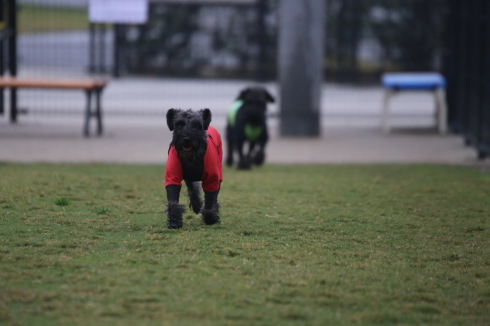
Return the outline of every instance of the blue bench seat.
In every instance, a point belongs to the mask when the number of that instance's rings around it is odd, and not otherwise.
[[[445,99],[445,92],[446,84],[445,79],[441,74],[432,72],[423,72],[419,73],[385,73],[382,77],[382,83],[384,90],[384,94],[382,120],[382,127],[385,134],[390,132],[389,116],[390,114],[389,102],[392,96],[404,91],[428,91],[433,92],[436,100],[436,116],[439,132],[444,135],[447,131],[447,107]]]

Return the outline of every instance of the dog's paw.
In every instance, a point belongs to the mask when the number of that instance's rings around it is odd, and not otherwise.
[[[191,186],[188,189],[189,203],[189,207],[195,214],[199,214],[203,205],[202,199],[201,196],[200,187],[198,182],[193,182]]]
[[[174,202],[169,202],[167,205],[166,211],[167,215],[167,227],[170,229],[178,229],[183,227],[183,219],[182,217],[185,210],[185,206]]]
[[[218,204],[212,209],[207,209],[203,208],[201,212],[203,222],[207,225],[212,225],[220,223],[220,219],[218,213],[219,204]]]
[[[252,162],[251,162],[250,158],[247,157],[243,157],[239,162],[237,166],[237,169],[240,170],[250,170],[252,166]]]
[[[189,205],[189,207],[195,214],[199,214],[200,211],[202,207],[202,202],[199,204],[193,204],[192,201]]]
[[[225,162],[226,165],[230,167],[233,165],[233,157],[229,157],[231,156],[227,157],[226,161]]]
[[[260,165],[259,166],[263,164],[265,160],[265,153],[263,151],[259,151],[254,155],[253,159],[253,163],[256,165]]]

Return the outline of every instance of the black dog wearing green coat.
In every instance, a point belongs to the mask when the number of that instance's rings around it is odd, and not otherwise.
[[[276,101],[264,87],[249,87],[241,91],[237,99],[234,103],[228,115],[226,132],[227,146],[227,153],[226,164],[231,167],[234,163],[234,153],[238,152],[238,160],[237,169],[250,169],[252,164],[261,165],[265,162],[265,148],[269,138],[266,117],[267,104]],[[245,154],[244,147],[245,143],[248,143],[249,149]]]

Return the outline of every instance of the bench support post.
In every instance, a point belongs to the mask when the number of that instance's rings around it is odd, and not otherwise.
[[[17,107],[17,89],[15,88],[11,88],[10,91],[10,122],[12,123],[16,123],[17,121],[18,112]]]
[[[101,97],[102,89],[97,89],[95,90],[96,98],[96,108],[97,128],[97,133],[99,136],[102,135],[103,131],[102,119],[101,104]]]
[[[382,129],[385,134],[386,132],[386,134],[390,132],[389,117],[389,102],[394,93],[393,91],[386,89],[384,92],[383,100],[382,117]]]
[[[446,134],[447,132],[447,107],[445,97],[445,93],[444,89],[440,88],[438,88],[435,92],[436,102],[437,100],[436,110],[438,118],[439,133],[442,134]]]
[[[86,90],[86,108],[85,115],[84,128],[83,132],[85,137],[88,137],[89,135],[89,129],[90,119],[92,115],[91,104],[91,97],[92,93],[90,90]]]
[[[447,108],[445,98],[445,90],[441,88],[437,88],[430,92],[434,95],[435,101],[435,121],[437,125],[440,134],[447,134]],[[389,107],[391,98],[398,92],[390,89],[385,89],[384,91],[382,111],[382,129],[384,133],[388,134],[391,129],[389,121],[390,111]]]

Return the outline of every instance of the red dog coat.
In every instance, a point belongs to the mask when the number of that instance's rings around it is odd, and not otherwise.
[[[209,192],[213,192],[218,191],[220,187],[220,183],[223,179],[222,172],[222,157],[223,155],[221,137],[217,130],[210,125],[207,130],[207,149],[203,159],[204,168],[204,172],[200,179],[204,191]],[[181,162],[176,149],[173,145],[171,145],[169,151],[165,175],[165,186],[174,185],[182,186],[182,181],[184,178],[184,173]]]

